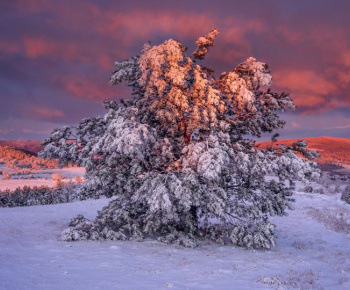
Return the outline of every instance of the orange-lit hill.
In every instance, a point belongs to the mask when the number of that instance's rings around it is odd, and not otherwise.
[[[11,147],[15,149],[23,151],[26,153],[37,156],[37,153],[43,149],[44,147],[45,146],[41,145],[42,141],[34,140],[0,140],[0,146],[6,146]]]
[[[58,164],[57,160],[51,159],[43,159],[32,154],[25,150],[21,149],[14,148],[13,146],[8,146],[0,145],[0,164],[5,163],[8,168],[14,169],[18,171],[25,169],[29,170],[34,169],[57,168]]]
[[[350,139],[346,138],[328,137],[317,137],[313,138],[294,139],[288,140],[280,140],[274,143],[270,142],[272,141],[257,143],[260,144],[260,148],[265,148],[271,146],[272,143],[274,147],[282,144],[289,145],[300,140],[304,140],[308,142],[307,148],[310,150],[316,150],[321,154],[321,158],[316,161],[322,164],[350,165]]]

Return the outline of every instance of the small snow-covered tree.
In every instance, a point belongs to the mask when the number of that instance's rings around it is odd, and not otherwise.
[[[6,171],[5,172],[4,170],[3,175],[4,180],[10,180],[11,178],[11,174]]]
[[[215,28],[207,35],[196,40],[197,48],[191,56],[186,55],[186,49],[180,42],[170,39],[157,46],[144,45],[141,55],[115,64],[116,69],[109,81],[114,85],[124,82],[133,89],[133,97],[118,104],[112,101],[104,102],[108,112],[103,116],[85,119],[77,125],[55,130],[47,141],[42,157],[59,158],[61,166],[71,163],[86,167],[86,179],[80,192],[82,198],[105,196],[114,198],[98,215],[94,221],[89,221],[80,215],[70,221],[70,227],[62,235],[63,240],[99,239],[120,240],[132,239],[141,240],[147,236],[154,236],[164,242],[195,246],[199,238],[209,238],[222,243],[230,243],[258,248],[270,248],[274,243],[274,226],[267,218],[272,215],[285,215],[288,208],[292,208],[291,190],[288,181],[298,178],[305,181],[319,175],[312,160],[316,154],[306,150],[306,142],[300,141],[288,147],[284,146],[262,150],[248,136],[260,137],[262,133],[282,128],[285,124],[275,112],[295,107],[288,94],[272,92],[269,88],[272,79],[268,65],[250,57],[230,72],[221,74],[216,80],[212,70],[199,64],[215,41],[218,32]],[[267,179],[266,175],[276,175],[275,179]],[[66,142],[75,137],[77,142]]]
[[[63,175],[59,173],[54,173],[53,175],[52,173],[51,179],[54,181],[55,187],[62,187],[63,185]]]

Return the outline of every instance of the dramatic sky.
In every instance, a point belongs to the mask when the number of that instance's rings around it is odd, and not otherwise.
[[[1,0],[0,5],[0,139],[45,139],[54,128],[76,123],[83,118],[103,114],[102,100],[128,98],[130,90],[122,85],[111,87],[108,83],[115,60],[123,60],[139,53],[143,44],[149,41],[153,44],[159,44],[167,39],[172,38],[180,41],[192,50],[196,38],[207,33],[213,28],[218,28],[220,33],[216,41],[217,45],[212,49],[204,63],[214,69],[218,75],[223,71],[229,71],[250,56],[269,64],[274,78],[273,90],[290,92],[297,106],[297,111],[282,114],[287,123],[286,128],[281,132],[281,138],[292,138],[322,136],[350,137],[350,1],[346,0],[222,0],[182,1],[130,0],[126,1],[88,0]]]

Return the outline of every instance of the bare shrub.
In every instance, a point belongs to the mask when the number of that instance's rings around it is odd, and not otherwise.
[[[323,188],[319,188],[313,191],[315,192],[313,193],[324,194],[324,192]]]
[[[338,209],[337,211],[331,210],[323,210],[323,211],[310,207],[309,207],[307,211],[308,216],[309,216],[318,221],[322,223],[328,228],[336,232],[344,233],[349,234],[350,232],[350,213],[347,211],[343,209]]]
[[[339,191],[340,193],[340,186],[338,183],[335,187],[334,191],[338,193]]]
[[[293,247],[299,250],[304,250],[309,248],[307,244],[303,242],[299,241],[294,241],[292,244]]]
[[[285,276],[278,275],[274,277],[266,277],[264,276],[257,281],[263,284],[268,285],[275,289],[322,289],[322,287],[318,285],[319,275],[311,270],[306,270],[303,272],[297,272],[292,270]]]

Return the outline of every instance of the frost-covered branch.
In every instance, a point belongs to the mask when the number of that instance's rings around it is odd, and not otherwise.
[[[214,41],[219,32],[218,29],[213,29],[209,34],[205,36],[199,37],[196,41],[197,48],[193,53],[194,58],[199,59],[203,59],[207,53],[209,49],[210,46],[214,46],[215,45],[215,41]]]

